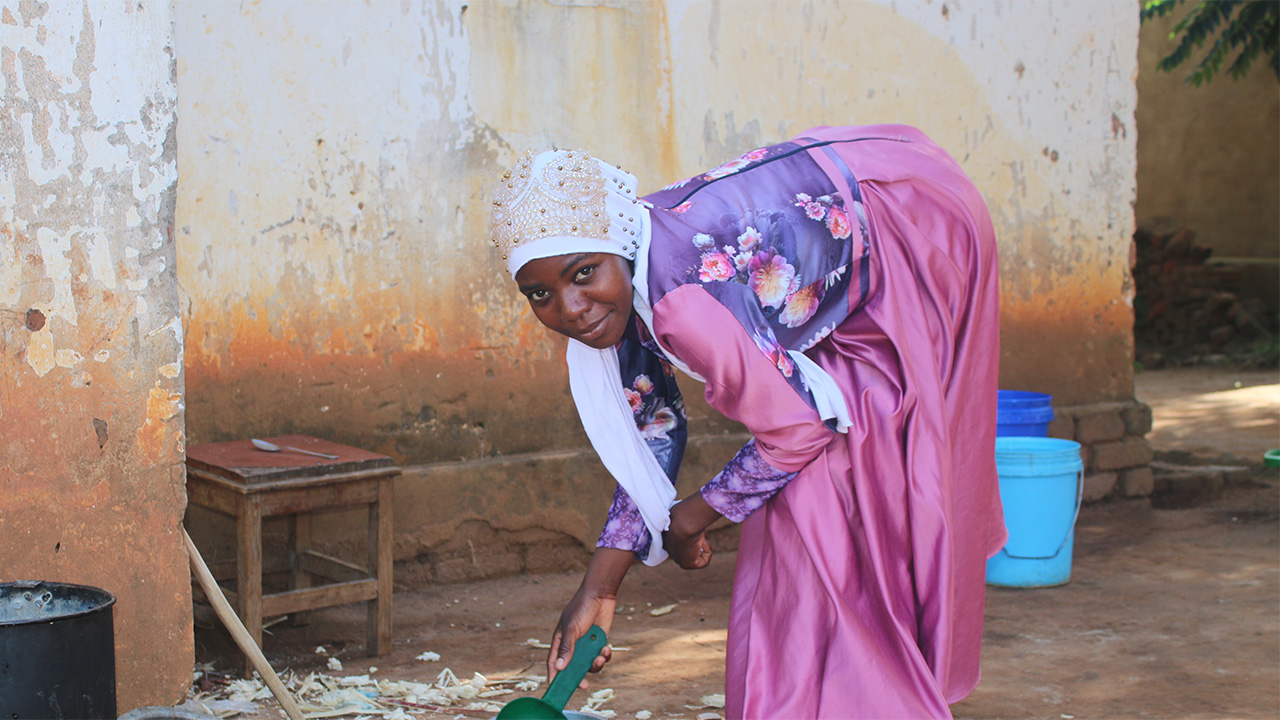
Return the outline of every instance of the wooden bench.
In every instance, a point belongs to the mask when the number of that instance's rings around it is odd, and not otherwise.
[[[264,438],[277,445],[339,456],[335,459],[315,457],[288,450],[272,453],[256,449],[248,440],[191,445],[186,452],[188,503],[235,518],[237,545],[236,560],[210,564],[217,578],[229,580],[234,569],[235,591],[223,590],[255,642],[262,647],[263,619],[287,614],[299,619],[308,610],[356,602],[367,602],[367,643],[370,654],[381,655],[391,651],[393,564],[393,479],[401,473],[389,457],[303,435]],[[368,506],[368,566],[362,567],[312,550],[312,512],[361,505]],[[263,558],[262,519],[275,516],[288,516],[291,551],[286,557]],[[263,594],[263,570],[291,572],[291,589]]]

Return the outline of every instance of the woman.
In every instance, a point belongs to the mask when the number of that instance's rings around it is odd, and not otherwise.
[[[684,569],[702,568],[713,554],[704,532],[720,516],[743,524],[727,635],[726,712],[732,718],[942,717],[978,683],[985,562],[1005,541],[994,463],[998,333],[997,271],[993,231],[983,201],[956,163],[919,131],[903,126],[816,128],[789,142],[758,150],[638,200],[634,178],[575,150],[526,155],[503,179],[494,198],[494,239],[537,318],[567,337],[572,394],[594,448],[619,484],[608,520],[580,588],[559,619],[548,660],[551,676],[564,667],[575,640],[594,622],[609,630],[621,581],[636,557],[652,565],[669,555]],[[687,431],[672,364],[704,383],[708,404],[749,429],[753,437],[701,491],[675,503],[674,485]]]

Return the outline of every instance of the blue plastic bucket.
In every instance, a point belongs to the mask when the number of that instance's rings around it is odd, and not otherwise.
[[[1048,433],[1048,425],[1053,419],[1052,397],[1047,394],[1026,391],[998,390],[997,423],[997,436],[1015,436],[1046,437]]]
[[[987,562],[986,580],[989,584],[1007,587],[1047,587],[1065,584],[1070,580],[1075,522],[1079,512],[1083,487],[1083,465],[1079,444],[1068,440],[1032,437],[997,437],[995,455],[1008,538],[1006,546]]]

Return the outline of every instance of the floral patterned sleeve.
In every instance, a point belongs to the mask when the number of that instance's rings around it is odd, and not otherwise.
[[[662,356],[660,350],[638,317],[634,319],[617,348],[623,391],[632,409],[637,429],[670,481],[674,484],[682,461],[687,435],[687,418],[673,368]],[[635,503],[620,485],[616,490],[611,508],[596,546],[635,551],[640,558],[647,556],[651,542],[651,536]]]
[[[708,505],[725,517],[735,522],[741,522],[783,488],[798,473],[780,471],[770,465],[759,452],[754,438],[741,448],[723,470],[702,487],[701,494]]]
[[[601,547],[634,551],[640,557],[646,556],[651,542],[651,538],[638,509],[628,494],[619,486],[615,492],[614,498],[603,529],[597,543],[597,547]]]

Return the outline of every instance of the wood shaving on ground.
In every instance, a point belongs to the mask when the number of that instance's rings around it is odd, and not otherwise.
[[[709,694],[701,697],[698,705],[685,704],[685,708],[692,710],[699,710],[709,708],[723,709],[725,706],[725,696],[722,694]]]
[[[616,692],[610,688],[604,688],[590,694],[587,701],[580,709],[580,711],[594,713],[602,717],[611,718],[616,715],[616,711],[609,709],[603,709],[602,706],[616,697]]]
[[[649,610],[649,614],[652,616],[660,616],[668,614],[674,610],[678,606],[675,604],[671,604]]]
[[[300,675],[288,670],[281,673],[281,681],[296,701],[305,718],[312,719],[359,716],[389,720],[406,720],[424,711],[444,712],[491,718],[502,706],[494,698],[537,689],[545,680],[545,676],[519,675],[493,681],[477,672],[468,680],[461,680],[447,667],[431,682],[400,681],[371,678],[369,674],[337,677],[316,672]],[[256,703],[276,702],[270,690],[258,679],[226,678],[206,669],[198,668],[188,701],[194,709],[219,718],[229,718],[258,709]]]
[[[725,708],[725,696],[722,694],[711,694],[700,697],[703,707],[718,708]]]
[[[438,653],[427,651],[415,657],[416,660],[427,662],[435,662],[439,661],[441,657]]]

